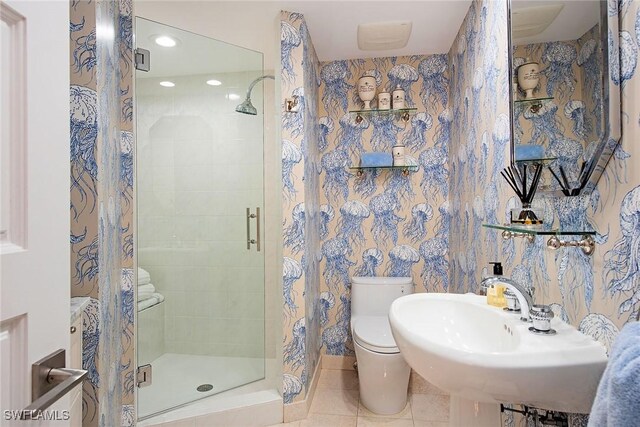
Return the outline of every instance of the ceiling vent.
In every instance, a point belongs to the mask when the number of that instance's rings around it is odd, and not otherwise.
[[[521,8],[512,11],[512,32],[514,40],[516,39],[535,36],[541,34],[553,22],[564,7],[564,4],[549,5]]]
[[[402,48],[407,45],[412,28],[412,21],[394,21],[392,22],[369,23],[358,25],[358,47],[362,50],[376,51]]]

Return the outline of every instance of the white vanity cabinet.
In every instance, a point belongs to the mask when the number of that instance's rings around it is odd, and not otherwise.
[[[69,367],[75,369],[82,369],[82,317],[80,315],[72,324],[70,330],[71,334],[71,338],[69,360]],[[78,384],[70,393],[70,403],[71,427],[82,427],[82,384]]]
[[[83,331],[83,312],[89,302],[89,297],[73,297],[71,300],[70,321],[71,319],[70,334],[70,350],[68,356],[68,367],[75,369],[82,369],[82,363],[83,341],[82,337]],[[70,427],[82,427],[82,394],[83,388],[81,383],[69,393],[70,399]]]

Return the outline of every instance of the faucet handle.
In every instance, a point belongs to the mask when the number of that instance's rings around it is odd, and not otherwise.
[[[488,291],[489,286],[487,285],[483,282],[482,281],[478,289],[478,295],[482,296],[486,296]]]

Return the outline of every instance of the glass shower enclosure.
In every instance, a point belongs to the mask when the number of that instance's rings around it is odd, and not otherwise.
[[[136,17],[137,63],[149,64],[149,71],[136,70],[137,188],[137,257],[138,261],[137,314],[137,356],[140,381],[138,391],[138,416],[142,419],[263,378],[265,374],[264,248],[258,248],[262,239],[260,214],[263,210],[263,85],[257,85],[252,92],[251,103],[257,107],[257,117],[236,112],[252,82],[263,75],[263,59],[261,53]]]

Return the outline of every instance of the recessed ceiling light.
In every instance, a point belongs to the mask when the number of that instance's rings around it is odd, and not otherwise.
[[[231,100],[238,100],[240,99],[240,95],[233,93],[229,93],[227,96],[228,99]]]
[[[159,83],[159,84],[164,87],[174,87],[175,85],[176,84],[170,81],[163,81]]]
[[[168,36],[160,36],[155,38],[155,43],[163,47],[173,47],[177,44],[176,40]]]
[[[218,86],[222,84],[219,80],[211,79],[206,81],[206,84],[213,86]]]

